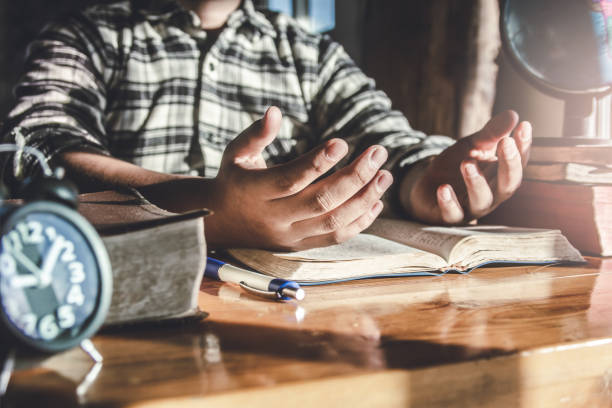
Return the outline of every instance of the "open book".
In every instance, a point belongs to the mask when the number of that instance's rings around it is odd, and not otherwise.
[[[264,274],[297,281],[303,284],[326,283],[338,281],[374,277],[441,274],[451,271],[466,272],[476,267],[491,263],[524,263],[585,262],[580,254],[558,230],[551,230],[494,226],[441,227],[423,225],[407,221],[392,219],[378,219],[367,231],[342,244],[290,253],[279,253],[254,249],[229,249],[230,255],[250,267]]]

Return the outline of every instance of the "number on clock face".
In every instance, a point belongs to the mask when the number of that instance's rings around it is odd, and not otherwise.
[[[66,220],[53,214],[32,212],[19,221],[2,237],[0,252],[0,289],[4,311],[15,326],[28,337],[48,341],[69,333],[84,324],[94,309],[99,282],[97,273],[87,273],[87,271],[97,272],[97,265],[85,238],[75,226]]]

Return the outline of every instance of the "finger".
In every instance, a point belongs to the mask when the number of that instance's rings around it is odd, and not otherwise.
[[[295,221],[312,218],[317,215],[324,214],[336,208],[353,196],[371,181],[387,158],[387,151],[381,146],[371,146],[350,164],[330,176],[311,185],[289,199],[293,201],[288,203],[294,210],[292,216]]]
[[[321,235],[309,237],[302,240],[297,244],[298,248],[308,248],[328,246],[344,242],[355,236],[370,226],[383,209],[383,205],[382,201],[377,201],[370,209],[370,210],[345,227],[337,230],[333,232]]]
[[[513,135],[514,139],[519,151],[521,159],[522,166],[525,167],[529,159],[529,155],[532,142],[532,125],[528,122],[524,121],[519,124],[515,130]]]
[[[509,135],[515,127],[518,121],[518,115],[513,110],[507,110],[493,117],[480,131],[469,137],[471,147],[469,157],[479,160],[491,160],[495,154],[497,144],[501,138]]]
[[[520,153],[514,138],[506,137],[500,141],[498,148],[498,155],[499,159],[497,177],[497,201],[502,201],[510,197],[520,184],[522,177],[522,166]]]
[[[448,224],[456,224],[461,222],[464,217],[464,213],[451,186],[447,184],[438,187],[437,192],[437,200],[441,215],[442,220]]]
[[[255,174],[252,176],[257,178],[256,182],[262,186],[262,194],[268,197],[275,198],[281,198],[290,196],[298,193],[328,171],[342,159],[348,152],[348,145],[343,139],[331,139],[324,144],[297,158],[288,163],[269,168],[260,174]]]
[[[475,161],[467,160],[461,163],[461,170],[464,182],[467,190],[469,210],[470,214],[476,217],[486,212],[492,206],[494,198],[493,194],[487,180],[479,168]]]
[[[224,155],[234,163],[246,168],[255,168],[260,167],[263,162],[261,155],[263,151],[275,138],[280,128],[282,117],[280,110],[276,107],[272,106],[267,110],[262,119],[255,122],[227,145]]]
[[[374,205],[393,182],[393,178],[390,172],[384,170],[380,170],[376,178],[358,193],[334,210],[322,215],[309,219],[298,221],[293,224],[292,228],[296,235],[306,237],[327,234],[344,228],[365,214],[369,212]]]

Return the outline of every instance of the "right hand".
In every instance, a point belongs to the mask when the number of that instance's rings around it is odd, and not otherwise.
[[[350,164],[323,179],[316,181],[342,159],[349,152],[345,140],[332,139],[288,163],[267,168],[262,155],[263,149],[273,141],[279,130],[282,116],[278,108],[270,107],[262,119],[255,122],[232,141],[225,150],[218,175],[212,182],[208,205],[215,213],[206,219],[206,240],[213,246],[252,247],[286,250],[298,250],[329,245],[345,241],[368,227],[383,209],[381,196],[393,182],[390,172],[379,169],[387,158],[387,151],[381,146],[371,146]]]

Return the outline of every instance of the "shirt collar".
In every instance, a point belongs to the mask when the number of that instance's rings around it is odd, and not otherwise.
[[[194,24],[199,24],[199,18],[193,13],[186,10],[179,4],[177,0],[133,0],[135,11],[151,22],[170,21],[178,17],[186,18]],[[273,26],[270,22],[262,13],[257,11],[254,6],[252,0],[242,0],[241,6],[230,15],[227,22],[226,26],[237,28],[243,24],[247,24],[262,33],[275,37],[276,32]]]
[[[243,0],[240,8],[230,15],[227,24],[228,27],[238,27],[244,23],[249,24],[253,29],[276,38],[276,31],[268,19],[260,12],[255,9],[252,0]]]
[[[164,20],[168,20],[177,14],[186,13],[186,9],[185,11],[176,0],[132,0],[135,12],[148,20],[156,22]]]

